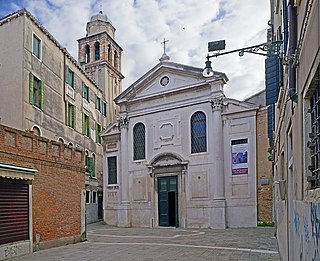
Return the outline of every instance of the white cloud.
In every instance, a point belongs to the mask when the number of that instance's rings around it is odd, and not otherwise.
[[[23,0],[19,2],[15,0],[7,0],[12,12],[14,8],[25,7],[36,16],[49,31],[62,45],[66,47],[73,56],[77,59],[77,39],[84,37],[86,25],[92,15],[98,13],[101,2],[103,11],[112,22],[116,29],[116,40],[123,49],[122,64],[122,72],[125,76],[123,84],[123,89],[127,87],[140,77],[147,71],[157,64],[163,52],[163,47],[160,43],[165,38],[170,40],[167,44],[167,53],[173,62],[182,63],[194,66],[203,67],[207,53],[207,41],[225,39],[227,50],[235,49],[265,42],[266,36],[267,22],[269,18],[269,10],[268,1],[245,0],[207,0],[203,1],[193,0],[107,0],[103,1],[95,0]],[[254,91],[258,91],[264,88],[264,58],[250,53],[241,58],[234,54],[212,59],[214,70],[225,72],[230,80],[224,89],[228,97],[240,99],[252,95]]]

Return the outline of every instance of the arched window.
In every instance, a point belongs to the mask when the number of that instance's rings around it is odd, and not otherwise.
[[[63,145],[64,143],[64,142],[63,138],[59,137],[58,142],[62,143]]]
[[[111,46],[109,43],[107,48],[108,50],[108,61],[111,62]]]
[[[134,160],[146,159],[145,158],[145,127],[143,123],[138,123],[134,126],[133,131],[133,140]]]
[[[207,152],[206,131],[206,117],[204,113],[202,112],[196,112],[192,115],[191,120],[191,153]]]
[[[32,129],[33,133],[38,136],[41,136],[41,132],[39,127],[35,126],[33,126]]]
[[[95,46],[95,60],[99,60],[100,58],[100,43],[98,42],[96,42],[94,46]]]
[[[68,145],[69,148],[73,148],[74,146],[72,142],[69,142]]]
[[[85,63],[89,63],[90,61],[90,47],[91,46],[87,45],[85,47]]]
[[[116,51],[114,53],[114,67],[117,68],[118,64],[118,55]]]

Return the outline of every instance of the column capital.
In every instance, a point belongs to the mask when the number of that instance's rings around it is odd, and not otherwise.
[[[215,98],[210,99],[211,106],[213,111],[219,110],[221,111],[223,110],[223,106],[225,106],[225,97],[223,96],[216,96],[218,97],[213,97]]]
[[[122,115],[117,119],[118,125],[118,126],[120,130],[124,128],[126,129],[128,128],[129,120],[128,116],[125,114],[126,115]]]

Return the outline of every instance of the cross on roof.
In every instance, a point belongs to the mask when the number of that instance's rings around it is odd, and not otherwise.
[[[163,42],[159,43],[164,45],[164,53],[167,53],[165,52],[166,42],[170,41],[168,40],[167,40],[164,38]]]

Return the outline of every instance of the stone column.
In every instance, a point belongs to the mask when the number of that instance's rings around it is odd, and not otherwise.
[[[118,211],[118,226],[128,227],[130,222],[129,221],[129,207],[130,203],[129,196],[129,184],[128,161],[129,161],[128,154],[128,130],[129,120],[126,115],[121,115],[118,120],[118,124],[120,131],[121,135],[120,146],[120,158],[118,164],[120,170],[119,174],[120,188],[120,198],[121,200]]]
[[[212,123],[212,130],[210,134],[213,138],[214,149],[212,154],[213,158],[214,165],[213,174],[214,179],[213,188],[213,212],[211,218],[211,224],[213,228],[226,228],[226,224],[225,209],[226,208],[225,199],[224,162],[224,140],[223,133],[222,118],[221,114],[223,109],[224,98],[222,95],[211,100],[212,112],[213,112]]]

